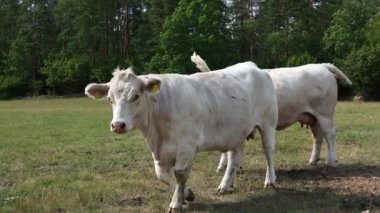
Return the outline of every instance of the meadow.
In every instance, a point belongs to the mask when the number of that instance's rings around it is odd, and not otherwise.
[[[0,212],[165,212],[169,206],[171,194],[166,186],[156,178],[150,153],[143,137],[137,130],[121,136],[110,132],[111,107],[107,101],[97,101],[84,98],[65,99],[0,101]],[[326,151],[326,143],[323,144],[322,159],[317,166],[307,166],[312,147],[312,141],[308,130],[297,124],[281,132],[277,132],[276,161],[277,187],[264,189],[263,186],[266,164],[259,137],[246,143],[243,172],[236,177],[233,194],[221,196],[215,194],[223,175],[215,172],[220,154],[216,152],[200,153],[197,157],[188,182],[196,197],[194,202],[188,204],[185,210],[189,212],[358,212],[366,210],[380,211],[380,103],[354,102],[339,102],[336,109],[335,121],[338,129],[337,148],[338,168],[325,167]]]

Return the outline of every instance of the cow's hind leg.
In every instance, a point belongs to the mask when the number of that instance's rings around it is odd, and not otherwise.
[[[224,171],[226,169],[228,160],[228,156],[227,152],[223,152],[225,153],[222,153],[220,159],[219,164],[216,171],[218,173]]]
[[[328,145],[328,158],[327,163],[329,166],[336,167],[336,129],[333,120],[328,118],[319,118],[318,121],[320,125],[320,127],[323,133]]]
[[[264,127],[259,129],[262,137],[262,144],[265,154],[267,160],[267,164],[266,177],[264,184],[264,187],[271,186],[275,186],[276,177],[274,168],[275,160],[274,162],[275,152],[275,128],[269,128],[271,127],[266,128]]]
[[[223,194],[230,193],[233,191],[233,187],[234,179],[236,175],[236,173],[239,169],[242,161],[243,155],[243,147],[242,143],[227,153],[228,161],[227,163],[227,167],[223,178],[217,190],[217,194]]]
[[[311,134],[312,132],[313,142],[313,149],[310,157],[309,164],[310,165],[316,165],[317,163],[320,159],[320,155],[323,139],[324,134],[319,125],[319,123],[315,123],[314,125],[310,126]]]
[[[216,170],[217,173],[219,173],[223,171],[227,168],[228,158],[228,154],[229,153],[225,152],[221,154],[220,160],[218,166]],[[237,172],[237,174],[243,173],[243,168],[241,164]],[[244,155],[244,152],[241,154]],[[244,156],[240,157],[243,158],[243,157]]]
[[[174,171],[176,182],[174,193],[172,197],[172,200],[169,207],[169,212],[174,212],[181,211],[182,207],[184,203],[185,195],[185,191],[187,179],[189,175],[196,153],[196,151],[193,147],[184,145],[183,147],[179,147],[176,155],[176,159]]]

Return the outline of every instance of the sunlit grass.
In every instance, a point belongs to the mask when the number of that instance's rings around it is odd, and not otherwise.
[[[111,212],[162,212],[167,210],[171,195],[165,185],[159,182],[155,176],[151,156],[143,137],[136,131],[123,135],[112,134],[109,130],[109,124],[111,117],[111,108],[107,102],[80,98],[72,99],[0,101],[0,212],[81,212],[88,211]],[[219,197],[215,195],[216,188],[221,180],[223,174],[216,174],[215,170],[219,159],[219,152],[201,153],[197,156],[188,183],[195,193],[196,201],[188,206],[188,210],[198,212],[206,211],[213,212],[269,212],[326,212],[347,211],[340,208],[342,196],[330,189],[308,193],[298,192],[297,182],[278,174],[278,186],[280,190],[263,189],[265,170],[265,161],[259,138],[246,143],[243,175],[237,175],[234,194]],[[337,105],[335,121],[339,130],[337,150],[339,165],[349,170],[351,165],[379,165],[380,103],[360,103],[342,102]],[[307,129],[296,124],[287,130],[277,133],[276,169],[287,171],[294,169],[310,169],[307,165],[312,146],[311,137]],[[326,144],[324,144],[322,157],[326,160]],[[324,170],[324,162],[320,162],[320,170]],[[359,206],[353,207],[364,210]]]

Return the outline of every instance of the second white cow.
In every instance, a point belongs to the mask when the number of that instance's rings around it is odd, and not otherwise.
[[[309,164],[316,164],[320,159],[321,148],[323,139],[326,139],[328,146],[328,154],[327,165],[336,167],[336,128],[333,120],[337,98],[337,93],[338,89],[335,75],[342,79],[351,86],[352,82],[337,67],[329,63],[322,63],[320,64],[311,64],[295,67],[271,69],[266,69],[273,81],[275,87],[278,100],[278,119],[277,130],[282,130],[297,122],[309,127],[312,134],[314,144],[312,152],[309,160]],[[201,71],[206,72],[210,71],[205,61],[198,55],[194,54],[191,59]],[[227,162],[227,154],[223,152],[218,166],[217,171],[223,170]]]

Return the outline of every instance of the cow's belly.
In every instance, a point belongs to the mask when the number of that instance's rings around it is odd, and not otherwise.
[[[294,115],[285,116],[280,114],[276,129],[277,130],[283,130],[295,123],[300,121],[301,125],[314,126],[317,122],[316,118],[315,117],[312,113],[306,112],[300,112],[296,113],[292,114]]]
[[[225,129],[207,130],[202,131],[203,136],[201,136],[197,142],[197,150],[201,152],[202,151],[222,151],[222,152],[226,151],[231,150],[238,145],[242,143],[252,130],[250,130],[247,128],[236,129],[232,128],[226,129],[228,128]]]
[[[282,130],[290,126],[295,123],[299,120],[299,116],[307,109],[305,109],[306,103],[305,105],[305,100],[301,98],[292,101],[292,98],[288,97],[286,97],[282,94],[278,94],[278,122],[276,128],[276,130]]]

